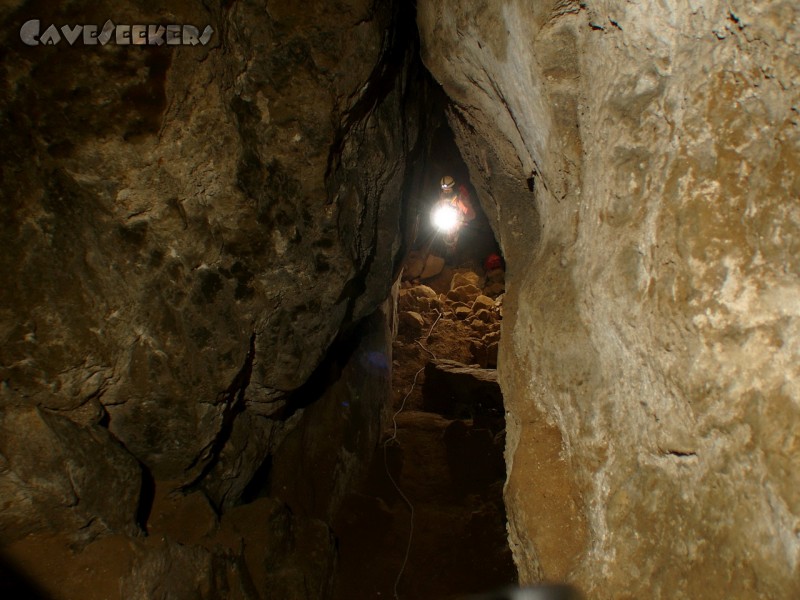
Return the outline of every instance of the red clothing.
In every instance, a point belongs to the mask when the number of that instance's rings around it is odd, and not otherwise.
[[[472,221],[477,216],[470,200],[470,195],[466,187],[462,183],[459,187],[458,197],[457,195],[456,200],[457,206],[461,212],[465,221]]]
[[[476,219],[476,214],[470,199],[469,193],[465,185],[460,185],[458,194],[453,190],[445,190],[444,188],[440,194],[440,201],[449,203],[459,210],[462,222],[468,222]]]
[[[484,264],[484,268],[486,272],[496,269],[502,269],[504,265],[502,257],[495,253],[492,253],[485,259]]]

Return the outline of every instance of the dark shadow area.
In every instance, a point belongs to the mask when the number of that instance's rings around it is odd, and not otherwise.
[[[241,503],[246,504],[253,502],[259,498],[270,495],[270,477],[272,470],[272,456],[268,454],[266,458],[258,468],[250,481],[244,489],[241,496]]]
[[[142,530],[146,532],[148,522],[152,509],[155,496],[156,486],[155,481],[151,472],[146,466],[140,463],[142,474],[142,483],[136,517],[136,522]]]
[[[0,598],[7,600],[48,600],[49,596],[33,582],[17,571],[15,567],[7,562],[1,555],[0,557]]]

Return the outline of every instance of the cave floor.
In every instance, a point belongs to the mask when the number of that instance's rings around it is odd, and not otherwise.
[[[516,582],[517,576],[507,541],[505,508],[501,496],[506,473],[503,459],[504,425],[502,406],[486,410],[467,400],[450,397],[427,376],[435,358],[460,362],[468,382],[472,372],[484,375],[496,365],[496,346],[486,351],[498,339],[501,300],[475,318],[482,307],[474,298],[488,281],[469,269],[450,271],[430,283],[438,290],[404,283],[399,302],[399,332],[393,347],[393,409],[398,412],[396,438],[390,425],[383,451],[376,454],[367,480],[359,491],[348,496],[333,525],[340,546],[334,599],[394,598],[394,587],[403,564],[409,537],[410,509],[389,480],[388,471],[414,507],[413,532],[407,563],[397,585],[397,596],[417,600],[455,598],[505,587]],[[471,313],[456,316],[455,308],[468,306]],[[418,381],[409,394],[415,375]]]

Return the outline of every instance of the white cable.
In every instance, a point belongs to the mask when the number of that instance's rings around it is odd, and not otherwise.
[[[414,506],[401,489],[390,473],[387,460],[387,447],[389,442],[396,440],[398,429],[396,418],[404,409],[405,403],[415,387],[418,376],[425,368],[424,366],[416,372],[410,389],[404,398],[399,409],[394,413],[392,418],[394,430],[392,436],[385,441],[383,446],[384,452],[384,464],[387,475],[398,493],[408,506],[410,510],[410,527],[407,545],[403,562],[394,584],[393,590],[395,599],[399,600],[397,588],[407,565],[408,560],[412,543],[414,526]]]
[[[410,509],[410,526],[409,535],[403,562],[394,584],[393,591],[395,600],[400,600],[397,589],[408,562],[413,538],[415,509],[413,505],[394,479],[391,474],[388,466],[387,449],[389,442],[396,441],[398,430],[396,418],[404,409],[406,402],[412,393],[416,385],[418,377],[424,370],[426,366],[422,366],[415,374],[410,389],[403,399],[399,408],[392,416],[393,428],[393,434],[383,443],[384,464],[387,475],[392,484],[398,493]],[[430,336],[435,326],[442,317],[442,313],[437,310],[438,315],[425,338],[426,342]],[[428,349],[423,346],[417,339],[416,343],[436,360],[436,356]]]
[[[431,334],[435,326],[441,318],[444,315],[438,309],[434,309],[438,315],[437,318],[432,325],[428,333],[425,337],[425,341],[427,341]],[[427,349],[423,347],[423,349],[429,352],[433,357],[433,353],[432,353]],[[417,343],[419,343],[418,340]],[[435,360],[435,355],[434,358]]]

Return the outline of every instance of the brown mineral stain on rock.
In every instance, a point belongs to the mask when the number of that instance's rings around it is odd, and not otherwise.
[[[563,456],[561,433],[557,428],[547,424],[544,414],[535,410],[525,417],[528,422],[522,433],[510,459],[514,467],[508,480],[506,493],[511,512],[511,527],[516,530],[537,549],[533,559],[538,563],[543,581],[559,582],[568,580],[572,571],[577,565],[585,548],[587,537],[582,503],[573,479],[571,465]]]

